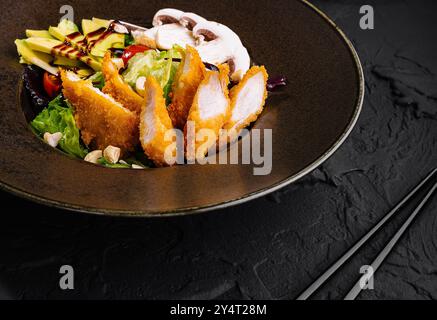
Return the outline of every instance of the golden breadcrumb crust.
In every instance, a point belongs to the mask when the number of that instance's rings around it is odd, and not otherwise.
[[[175,128],[183,129],[186,123],[189,112],[193,102],[194,97],[200,84],[204,78],[206,71],[203,63],[196,49],[190,46],[187,46],[186,51],[178,68],[172,88],[172,101],[168,108],[169,114]],[[187,62],[188,64],[188,71],[185,71]]]
[[[81,132],[82,139],[85,144],[93,148],[103,150],[109,145],[120,148],[123,153],[133,150],[138,143],[138,118],[135,113],[131,112],[106,94],[97,92],[90,81],[72,79],[68,76],[69,72],[61,70],[61,76],[63,84],[63,92],[64,96],[72,105],[74,109],[74,115],[76,123]]]
[[[108,51],[104,57],[102,66],[102,70],[105,80],[105,85],[102,90],[103,92],[112,96],[116,101],[120,103],[126,108],[138,114],[141,112],[141,108],[143,104],[143,98],[139,95],[126,83],[124,81],[120,75],[117,67],[111,59],[111,55]]]
[[[199,94],[202,89],[202,87],[208,85],[211,77],[217,75],[217,71],[207,71],[204,79],[199,86],[192,105],[187,121],[189,121],[195,125],[195,135],[202,129],[208,129],[215,134],[215,140],[219,137],[220,130],[228,120],[230,115],[230,103],[228,86],[229,82],[229,67],[227,64],[219,65],[219,79],[223,93],[223,95],[227,101],[227,106],[225,112],[214,117],[206,119],[202,119],[200,115],[199,102]],[[191,161],[195,159],[196,155],[191,153],[192,151],[196,152],[201,145],[205,155],[210,147],[212,147],[215,142],[213,140],[210,146],[206,145],[204,141],[197,141],[197,138],[194,144],[196,150],[188,150],[191,148],[186,148],[186,158]],[[185,137],[187,134],[187,126],[185,126]]]
[[[263,74],[264,80],[264,93],[261,105],[257,108],[255,113],[250,114],[242,121],[237,122],[232,121],[232,117],[230,117],[229,121],[225,124],[224,129],[230,130],[234,130],[238,134],[240,130],[248,126],[253,122],[256,121],[260,114],[262,113],[268,93],[266,88],[268,78],[268,74],[264,66],[253,66],[245,75],[241,81],[237,85],[232,88],[230,92],[231,106],[231,116],[236,105],[238,98],[238,96],[249,80],[260,72]]]
[[[153,77],[149,76],[146,81],[145,88],[146,95],[145,100],[140,117],[140,141],[146,155],[159,167],[163,167],[169,165],[165,159],[165,153],[166,149],[173,141],[165,141],[165,135],[168,130],[173,130],[173,125],[168,113],[163,95],[163,90],[157,80]],[[151,130],[154,134],[153,136],[149,141],[145,141]],[[145,121],[151,113],[153,116],[151,122]],[[154,127],[150,127],[151,124]]]

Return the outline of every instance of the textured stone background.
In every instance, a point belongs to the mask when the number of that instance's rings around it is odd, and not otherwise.
[[[293,299],[389,210],[402,196],[437,164],[437,45],[435,39],[437,5],[435,1],[360,1],[312,1],[333,18],[352,40],[362,60],[367,82],[367,93],[362,115],[350,138],[326,164],[299,182],[267,197],[229,209],[196,216],[157,220],[125,219],[90,216],[46,208],[1,192],[2,214],[0,225],[0,298],[57,298],[240,299]],[[375,280],[375,290],[363,292],[361,299],[437,299],[437,197],[433,198],[377,273]],[[408,213],[405,209],[401,214],[325,286],[315,297],[336,299],[341,298],[357,279],[359,266],[371,262]],[[64,293],[58,289],[59,267],[63,264],[74,265],[76,273],[76,290]],[[375,31],[363,31],[358,27],[359,7],[363,4],[374,4],[376,16]]]

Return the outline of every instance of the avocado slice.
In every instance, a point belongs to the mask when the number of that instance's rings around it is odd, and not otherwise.
[[[73,47],[58,40],[53,39],[41,38],[32,37],[25,40],[26,44],[33,50],[40,52],[47,53],[53,55],[66,57],[73,60],[79,60],[85,63],[91,67],[96,71],[101,69],[101,63],[92,57],[87,55]]]
[[[85,36],[86,41],[84,41],[88,47],[84,50],[89,53],[95,42],[105,33],[106,29],[106,27],[99,24],[91,20],[87,19],[83,19],[82,22],[82,27],[83,33]]]
[[[30,65],[33,63],[26,61],[28,60],[25,60],[21,55],[19,58],[19,63],[21,64],[25,64]]]
[[[53,38],[49,31],[45,30],[35,30],[27,29],[26,31],[26,35],[28,38],[33,37],[38,37],[51,39]]]
[[[78,60],[74,60],[63,56],[55,56],[53,63],[55,65],[63,66],[72,67],[84,68],[86,65],[82,62]]]
[[[58,40],[54,39],[41,38],[33,37],[25,40],[26,43],[32,50],[49,54],[52,54],[55,47],[60,45],[64,43]]]
[[[52,36],[61,41],[64,42],[64,41],[69,43],[74,47],[85,52],[87,47],[85,42],[83,42],[83,41],[85,37],[77,31],[72,33],[63,31],[63,30],[57,27],[52,27],[52,25],[49,29],[49,32]]]
[[[88,77],[96,73],[95,72],[95,71],[91,69],[87,68],[81,68],[75,71],[75,72],[79,77],[84,78]]]
[[[107,33],[107,28],[111,21],[97,18],[93,18],[93,20],[85,19],[82,20],[82,27],[84,35],[80,34],[77,30],[76,24],[68,23],[62,24],[64,20],[56,27],[49,27],[49,33],[55,38],[63,42],[65,41],[69,43],[74,47],[84,52],[89,52],[92,56],[99,57],[103,57],[106,52],[109,48],[124,48],[124,35],[115,33]]]
[[[64,33],[60,28],[51,26],[49,28],[49,34],[53,37],[63,42],[68,34],[71,34],[69,33]]]
[[[27,39],[18,39],[16,40],[15,41],[15,45],[16,43],[18,53],[23,57],[26,61],[31,62],[32,58],[36,56],[39,59],[44,62],[48,64],[49,64],[53,61],[53,57],[51,55],[44,53],[32,50],[26,43]]]
[[[111,48],[124,48],[125,36],[122,34],[113,33],[108,31],[108,28],[110,24],[110,20],[107,20],[93,17],[92,20],[86,19],[82,19],[82,31],[86,38],[86,41],[88,45],[87,50],[92,56],[99,57],[103,57],[107,50]]]
[[[100,27],[108,28],[110,24],[110,20],[102,19],[93,17],[92,20],[92,22],[96,24]]]
[[[33,64],[55,75],[58,74],[58,68],[54,67],[49,64],[51,62],[52,58],[50,55],[39,52],[33,50],[27,45],[26,40],[17,39],[15,42],[19,55],[25,60],[25,62]]]
[[[82,22],[82,31],[85,36],[92,32],[93,32],[101,28],[107,28],[89,19],[83,19]]]
[[[113,48],[124,48],[124,44],[125,36],[122,34],[114,33],[112,33],[107,36],[94,42],[92,46],[91,47],[90,54],[97,57],[103,57],[108,49]]]
[[[65,33],[68,34],[76,32],[80,31],[79,30],[78,26],[73,22],[67,19],[62,19],[64,20],[61,20],[57,27],[65,34]]]
[[[72,22],[68,20],[64,19],[59,23],[57,27],[50,26],[49,33],[55,38],[63,42],[65,41],[69,43],[74,47],[85,52],[86,52],[86,45],[83,41],[85,37],[80,33],[78,27]]]

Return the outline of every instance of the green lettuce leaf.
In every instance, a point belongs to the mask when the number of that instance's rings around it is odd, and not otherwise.
[[[180,63],[178,62],[172,62],[172,65],[171,65],[169,78],[167,84],[164,86],[163,91],[167,106],[171,103],[170,93],[171,91],[174,80],[178,67]]]
[[[132,35],[130,34],[126,34],[125,37],[125,47],[127,47],[131,45],[134,45],[135,43],[135,41]]]
[[[62,95],[60,95],[53,100],[48,105],[31,123],[32,128],[39,134],[42,135],[47,132],[52,133],[61,132],[63,135],[58,145],[59,148],[68,154],[83,159],[88,152],[86,148],[82,146],[80,139],[80,134],[75,122],[72,108],[68,102],[63,99]]]
[[[136,82],[139,77],[153,76],[160,84],[163,89],[165,98],[169,103],[169,95],[175,74],[180,63],[172,60],[180,57],[179,52],[182,48],[175,47],[167,51],[149,50],[143,53],[138,53],[129,61],[127,70],[123,74],[124,80],[135,89]]]
[[[93,84],[93,86],[101,90],[102,90],[105,84],[105,81],[103,73],[100,71],[97,72],[88,78],[88,80],[91,80]]]
[[[103,157],[98,160],[98,162],[99,164],[109,168],[120,169],[127,169],[131,168],[131,165],[127,164],[119,163],[114,164],[109,162]]]

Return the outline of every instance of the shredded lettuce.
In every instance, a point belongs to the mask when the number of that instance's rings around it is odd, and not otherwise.
[[[135,89],[136,82],[139,77],[153,76],[160,84],[163,89],[165,98],[169,103],[169,95],[175,74],[180,63],[172,60],[181,56],[178,52],[182,49],[178,47],[175,47],[167,51],[149,50],[143,53],[139,53],[130,59],[127,70],[123,74],[124,80]]]
[[[135,164],[141,166],[145,168],[150,168],[154,166],[153,162],[144,154],[144,152],[141,147],[138,147],[135,151],[130,158],[124,160],[131,165]]]
[[[48,105],[31,123],[32,128],[39,134],[42,135],[47,132],[52,133],[61,132],[63,135],[59,143],[59,148],[68,154],[83,159],[88,152],[86,148],[82,146],[80,139],[80,134],[75,122],[71,105],[60,95],[51,101]]]
[[[126,34],[125,37],[125,47],[127,47],[131,45],[134,45],[135,43],[134,37],[130,34]]]
[[[93,84],[93,86],[101,90],[102,90],[105,84],[105,81],[103,73],[100,71],[97,72],[88,78],[88,80],[91,80]]]
[[[114,164],[109,162],[103,157],[99,159],[98,162],[101,165],[109,168],[120,169],[126,169],[131,168],[131,165],[127,164],[119,163]]]
[[[163,91],[167,106],[171,103],[170,93],[171,91],[174,80],[179,64],[179,62],[175,62],[173,61],[171,66],[170,71],[169,79],[166,85],[164,86]]]

